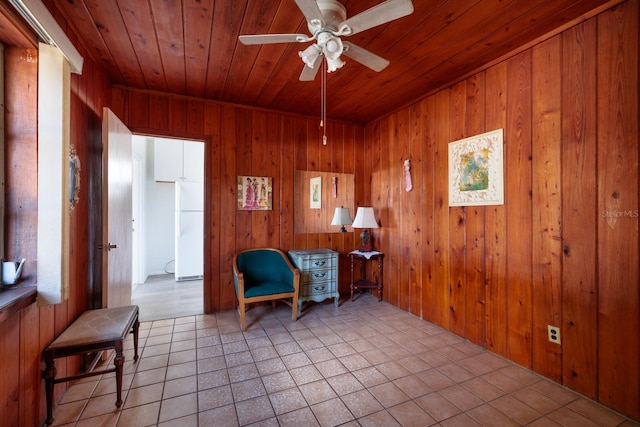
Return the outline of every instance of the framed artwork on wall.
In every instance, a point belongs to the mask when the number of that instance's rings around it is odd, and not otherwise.
[[[493,131],[449,143],[448,151],[449,161],[449,206],[504,205],[503,158],[503,129],[498,129]]]
[[[310,179],[310,209],[322,209],[322,177],[316,177]]]
[[[70,146],[69,163],[69,209],[72,214],[75,208],[79,202],[80,186],[80,177],[81,167],[80,160],[73,145]]]
[[[238,210],[272,210],[272,177],[238,176],[237,181],[238,190],[237,193],[237,206]]]

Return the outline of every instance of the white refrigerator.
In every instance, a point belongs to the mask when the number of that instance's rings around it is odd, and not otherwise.
[[[175,182],[175,280],[180,281],[201,279],[203,275],[203,246],[204,236],[203,231],[204,221],[203,208],[204,188],[202,182]]]

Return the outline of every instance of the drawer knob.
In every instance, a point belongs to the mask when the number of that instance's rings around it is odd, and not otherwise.
[[[324,286],[316,286],[315,285],[314,290],[319,291],[324,289]]]
[[[326,272],[324,273],[315,273],[314,276],[316,278],[322,278],[326,276]]]
[[[322,266],[327,262],[325,261],[316,261],[313,263],[317,266]]]

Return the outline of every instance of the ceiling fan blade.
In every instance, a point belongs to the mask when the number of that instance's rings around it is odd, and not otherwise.
[[[348,19],[341,23],[338,27],[341,33],[343,28],[347,27],[352,31],[342,33],[345,35],[352,35],[360,32],[411,14],[414,10],[413,5],[411,0],[387,0]]]
[[[343,41],[344,50],[343,54],[364,65],[373,70],[378,72],[384,69],[389,63],[389,61],[367,50],[349,42]]]
[[[239,35],[239,41],[244,44],[249,45],[274,44],[279,43],[300,42],[304,42],[309,41],[309,36],[302,34],[264,34],[260,35]]]
[[[324,18],[321,11],[316,2],[316,0],[295,0],[298,7],[306,18],[307,22],[311,22],[314,20],[318,20],[321,24],[320,26],[324,25]]]
[[[319,70],[322,65],[322,61],[323,57],[319,56],[313,64],[313,68],[306,65],[305,66],[299,78],[300,81],[313,81],[315,78]]]

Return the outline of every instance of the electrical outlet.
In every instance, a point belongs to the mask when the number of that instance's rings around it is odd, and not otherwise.
[[[549,341],[557,344],[561,344],[560,332],[560,328],[555,326],[549,325],[548,326],[548,337]]]

